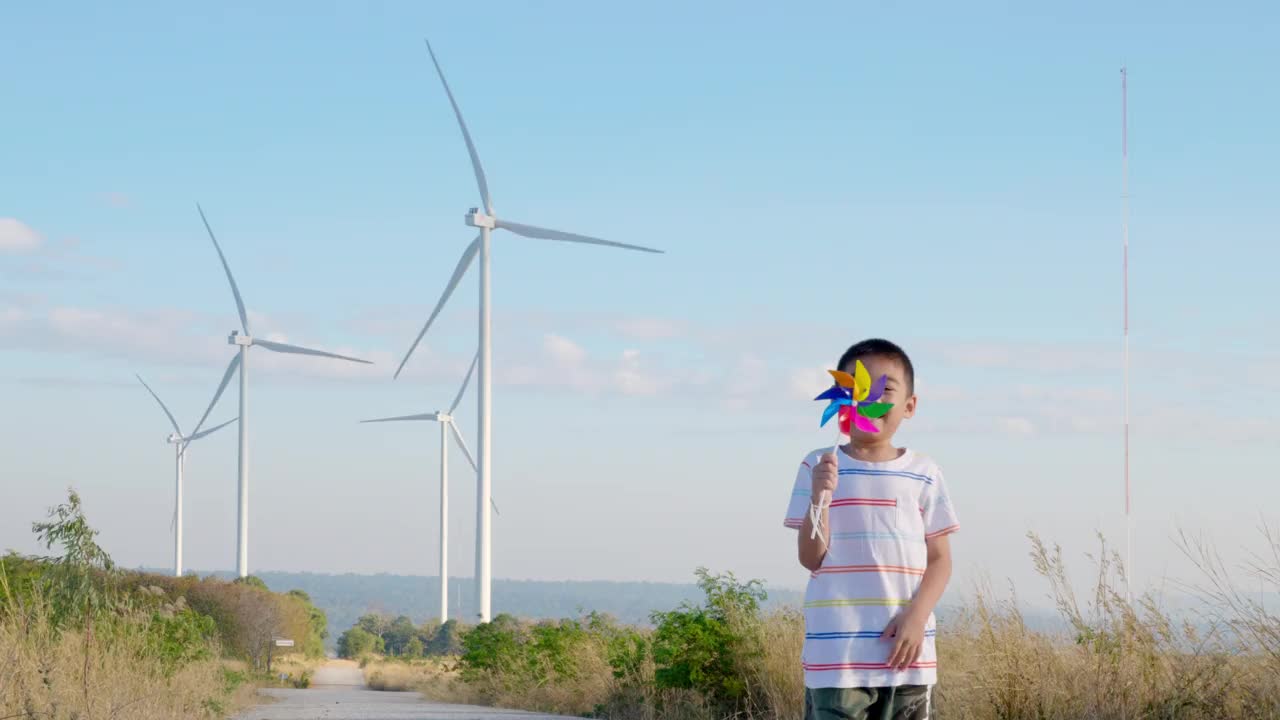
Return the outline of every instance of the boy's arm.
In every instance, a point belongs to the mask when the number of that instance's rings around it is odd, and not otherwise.
[[[811,537],[813,528],[811,517],[807,511],[799,531],[798,544],[799,560],[801,565],[812,573],[821,567],[827,551],[827,545],[821,533],[818,537]],[[823,507],[821,514],[822,528],[829,528],[829,507]],[[811,497],[810,502],[817,503]]]
[[[943,535],[926,540],[928,557],[926,569],[919,587],[908,610],[912,615],[918,617],[922,626],[933,611],[945,590],[952,572],[952,558],[948,535]]]
[[[830,537],[829,510],[829,502],[838,486],[838,461],[833,453],[825,453],[810,473],[809,483],[810,495],[799,531],[798,546],[799,562],[812,573],[821,567],[826,554]],[[821,509],[821,531],[814,537],[812,520],[810,513],[812,506],[818,504],[824,497],[828,500]],[[798,488],[802,486],[803,474],[797,480]]]
[[[894,645],[887,662],[890,667],[905,669],[918,659],[923,647],[924,635],[928,619],[944,592],[952,572],[952,560],[948,534],[926,539],[928,557],[927,566],[920,585],[910,605],[890,623],[882,635],[882,639],[893,639]]]

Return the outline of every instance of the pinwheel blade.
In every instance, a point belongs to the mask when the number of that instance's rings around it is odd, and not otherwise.
[[[859,404],[857,408],[859,415],[869,418],[880,418],[886,415],[893,407],[893,403],[882,403],[877,402],[871,403]]]
[[[855,377],[846,372],[838,370],[828,370],[829,374],[833,377],[838,386],[851,390],[856,387]]]
[[[831,403],[825,408],[821,418],[820,427],[824,427],[836,413],[840,411],[840,406],[835,403]]]
[[[858,430],[868,433],[878,433],[879,431],[877,427],[868,419],[859,414],[855,414],[853,420]]]
[[[826,400],[849,399],[851,396],[849,392],[838,385],[834,385],[825,391],[814,399],[815,401],[822,400]]]
[[[855,371],[854,375],[855,383],[854,395],[855,399],[861,401],[866,400],[871,386],[871,378],[863,363],[859,359],[855,363]]]
[[[883,395],[887,381],[887,375],[882,375],[873,383],[868,394],[864,399],[866,402],[878,402]]]

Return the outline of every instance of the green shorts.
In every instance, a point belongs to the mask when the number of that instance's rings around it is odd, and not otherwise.
[[[931,686],[923,685],[906,685],[894,687],[864,688],[806,688],[804,720],[927,720],[930,714]]]

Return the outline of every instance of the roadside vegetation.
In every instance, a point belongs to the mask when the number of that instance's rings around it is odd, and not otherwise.
[[[1208,543],[1184,536],[1179,548],[1201,567],[1203,583],[1185,589],[1204,599],[1203,614],[1194,621],[1177,618],[1152,595],[1127,599],[1122,566],[1104,544],[1096,558],[1096,581],[1085,597],[1073,592],[1061,550],[1029,535],[1031,563],[1050,588],[1064,630],[1032,630],[1015,596],[1000,596],[987,587],[977,588],[967,606],[944,622],[939,639],[940,673],[932,717],[948,720],[1273,720],[1280,717],[1280,617],[1254,594],[1240,591],[1234,579],[1245,573],[1256,590],[1259,583],[1280,591],[1280,539],[1264,532],[1265,548],[1246,569],[1227,568]],[[409,618],[364,617],[338,641],[346,656],[360,659],[371,688],[393,690],[416,689],[432,699],[618,720],[801,720],[803,680],[798,661],[803,641],[803,616],[797,609],[765,609],[761,583],[697,571],[704,598],[652,616],[652,627],[628,626],[595,612],[567,620],[532,622],[501,614],[485,625],[445,629],[430,623],[415,627]]]
[[[256,686],[271,684],[305,685],[306,676],[266,674],[268,644],[274,636],[296,638],[298,656],[322,657],[326,620],[303,593],[271,593],[256,577],[234,582],[192,576],[177,578],[120,570],[96,540],[97,534],[85,517],[79,496],[72,490],[66,502],[52,509],[46,521],[33,523],[33,531],[51,555],[38,558],[9,554],[0,559],[0,719],[53,720],[220,718],[251,701]]]

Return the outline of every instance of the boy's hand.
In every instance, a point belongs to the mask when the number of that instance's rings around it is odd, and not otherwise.
[[[838,464],[834,453],[825,453],[812,472],[812,502],[817,503],[821,500],[823,491],[827,491],[833,498],[838,482]]]
[[[886,663],[892,668],[898,670],[905,670],[918,659],[922,651],[927,617],[918,618],[908,609],[893,619],[881,635],[881,640],[887,640],[894,643],[893,648]]]

